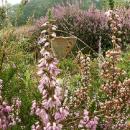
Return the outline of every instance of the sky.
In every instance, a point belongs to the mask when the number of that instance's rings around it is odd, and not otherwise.
[[[17,4],[21,2],[21,0],[7,0],[9,4],[10,3],[12,5]],[[0,0],[0,4],[1,6],[1,2],[2,0]],[[3,0],[4,1],[6,0]]]

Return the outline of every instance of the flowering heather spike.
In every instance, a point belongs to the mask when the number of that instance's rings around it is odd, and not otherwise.
[[[62,122],[65,120],[69,113],[67,107],[62,105],[63,99],[62,94],[63,96],[63,92],[58,81],[57,77],[60,72],[60,71],[57,66],[58,64],[58,60],[55,58],[53,53],[52,52],[50,46],[51,48],[50,42],[51,44],[51,38],[56,37],[56,35],[54,31],[56,30],[56,26],[51,23],[51,20],[42,26],[48,29],[45,31],[44,32],[48,32],[47,33],[43,33],[43,31],[41,35],[43,36],[42,38],[47,40],[43,45],[40,52],[42,57],[39,61],[38,69],[39,67],[39,69],[37,74],[39,75],[41,79],[40,79],[38,88],[42,96],[42,100],[40,104],[37,104],[36,101],[33,101],[31,112],[40,118],[40,121],[36,123],[32,126],[32,130],[61,130],[63,126]]]
[[[12,126],[16,125],[17,122],[20,122],[20,120],[18,116],[19,112],[19,109],[21,105],[21,101],[18,99],[13,100],[15,101],[11,106],[9,105],[4,101],[3,100],[1,93],[2,89],[2,84],[3,82],[0,78],[0,129],[5,130],[6,130]]]
[[[78,127],[81,128],[86,128],[90,130],[96,130],[98,122],[99,119],[96,117],[95,117],[92,119],[91,120],[88,114],[90,113],[86,110],[84,110],[83,115],[83,119],[81,119]]]
[[[109,17],[110,22],[109,22],[112,33],[112,39],[113,49],[106,52],[106,60],[102,65],[102,75],[101,73],[104,82],[101,88],[106,94],[106,100],[99,106],[101,106],[101,110],[105,116],[105,120],[104,124],[102,128],[104,130],[128,130],[127,119],[128,121],[129,115],[129,106],[128,102],[130,101],[130,79],[126,79],[124,78],[126,72],[117,67],[118,64],[120,60],[121,56],[120,41],[118,37],[117,36],[119,28],[120,28],[118,22],[120,19],[118,15],[113,12],[112,11]],[[125,79],[123,80],[122,80],[123,78]]]
[[[88,55],[84,55],[81,51],[79,51],[77,57],[78,62],[79,60],[79,67],[81,72],[82,80],[83,87],[88,87],[90,84],[90,57]]]
[[[88,89],[90,86],[90,79],[91,81],[90,72],[90,60],[89,56],[85,55],[80,51],[79,50],[77,57],[76,56],[76,61],[79,65],[80,72],[82,77],[82,82],[81,80],[82,85],[80,89],[79,87],[79,89],[75,91],[74,95],[74,99],[72,100],[74,100],[72,104],[72,107],[73,105],[77,107],[80,106],[78,107],[84,106],[85,108],[87,104],[85,103],[88,103],[89,98],[88,93]]]
[[[98,119],[97,117],[93,115],[93,113],[90,114],[89,111],[87,111],[89,100],[90,100],[88,94],[88,87],[90,87],[90,59],[87,55],[83,55],[82,52],[79,52],[76,58],[76,62],[79,63],[80,71],[81,69],[82,81],[82,87],[77,90],[76,91],[74,94],[74,98],[73,96],[69,103],[70,111],[70,113],[68,119],[69,124],[71,124],[71,126],[67,125],[67,128],[74,129],[74,130],[78,128],[78,130],[83,129],[92,130],[96,130],[98,123]]]

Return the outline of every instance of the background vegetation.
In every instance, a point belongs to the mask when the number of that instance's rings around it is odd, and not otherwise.
[[[109,10],[109,4],[107,0],[82,0],[82,2],[70,0],[31,0],[27,3],[22,3],[19,5],[7,5],[7,7],[0,7],[0,79],[3,79],[4,85],[3,94],[4,98],[10,102],[11,97],[19,96],[23,104],[21,110],[20,116],[22,120],[21,124],[12,130],[21,130],[19,129],[30,130],[32,125],[37,118],[30,115],[30,110],[33,100],[38,100],[41,98],[39,93],[37,89],[38,79],[36,75],[36,64],[39,58],[39,49],[37,45],[39,34],[41,30],[41,26],[46,20],[46,13],[49,8],[53,8],[53,15],[57,21],[57,25],[59,28],[58,35],[67,36],[74,35],[80,38],[77,43],[78,47],[73,51],[74,55],[76,51],[85,47],[83,53],[91,54],[92,59],[90,68],[92,77],[92,83],[94,87],[90,89],[94,90],[97,94],[100,85],[98,71],[94,68],[98,66],[98,59],[96,59],[98,56],[99,46],[99,42],[103,43],[102,44],[102,53],[111,48],[110,35],[111,33],[107,24],[108,20],[105,13],[108,8]],[[120,8],[117,11],[121,18],[122,28],[121,32],[123,32],[121,35],[122,41],[121,45],[123,50],[123,56],[122,60],[118,65],[128,73],[128,77],[130,77],[130,51],[129,47],[130,41],[130,11],[129,7],[130,3],[128,1],[120,0],[115,0],[115,7]],[[71,79],[69,83],[69,89],[72,94],[77,87],[78,89],[78,83],[76,82],[81,80],[81,76],[79,75],[78,66],[74,61],[75,57],[70,54],[68,57],[60,62],[59,66],[62,70],[61,77],[68,77],[67,73],[71,75]]]

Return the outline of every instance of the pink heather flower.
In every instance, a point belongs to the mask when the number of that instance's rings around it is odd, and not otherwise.
[[[36,101],[33,101],[32,104],[31,111],[31,115],[34,114],[37,106],[36,103]]]
[[[55,106],[61,106],[61,101],[59,97],[55,95],[54,94],[54,99],[55,101],[54,102]]]
[[[40,77],[38,88],[42,96],[42,100],[40,104],[37,104],[36,101],[33,102],[31,110],[31,113],[36,115],[38,116],[40,120],[38,124],[34,124],[32,127],[32,130],[61,130],[62,128],[61,122],[68,116],[68,112],[69,113],[67,108],[63,106],[62,105],[63,98],[62,89],[60,85],[57,81],[57,76],[59,75],[60,71],[58,67],[58,61],[55,57],[54,59],[53,53],[50,51],[49,46],[50,48],[50,44],[49,42],[45,42],[43,47],[40,52],[42,57],[40,61],[39,59],[39,63],[38,67],[39,69],[37,73]],[[55,28],[57,27],[53,26],[53,30],[57,29]],[[43,34],[41,36],[49,34],[47,33]],[[47,37],[50,37],[48,36],[44,36],[43,39]],[[54,34],[56,33],[52,33],[50,34]],[[46,26],[46,25],[47,24],[43,25]],[[48,38],[47,41],[49,41]]]
[[[84,115],[87,116],[88,116],[89,112],[86,110],[84,110]]]
[[[48,23],[49,22],[46,22],[42,24],[41,27],[46,27]]]
[[[43,62],[43,61],[46,62],[46,60],[44,58],[41,58],[38,62],[39,63]],[[46,63],[45,63],[46,64]],[[40,67],[40,66],[39,67]]]
[[[57,76],[60,72],[60,71],[54,64],[53,62],[52,64],[50,64],[48,69],[49,69],[50,72],[53,76],[53,74]]]
[[[7,112],[8,113],[12,111],[11,106],[6,106],[4,110],[4,112]]]
[[[68,116],[69,112],[68,113],[68,108],[62,108],[64,107],[60,108],[59,112],[56,112],[55,115],[55,119],[58,123],[59,122],[63,120]]]
[[[37,122],[33,125],[32,126],[32,130],[39,130],[41,128],[39,124],[39,122]]]
[[[50,84],[50,80],[48,76],[47,78],[47,75],[43,75],[43,76],[40,81],[40,85],[47,86],[45,85]]]
[[[38,44],[42,44],[46,42],[46,39],[44,38],[40,38],[38,42]]]
[[[42,69],[40,69],[37,73],[38,76],[40,76],[44,73]]]
[[[7,102],[3,101],[2,95],[1,95],[2,91],[1,93],[2,89],[2,84],[3,82],[0,78],[0,98],[1,96],[0,100],[0,129],[5,130],[6,130],[12,126],[17,124],[15,123],[20,121],[20,120],[18,116],[18,112],[20,111],[18,111],[21,105],[21,102],[17,97],[14,101],[13,99],[13,104],[9,106]]]
[[[15,107],[20,108],[21,105],[21,101],[18,97],[15,101]]]
[[[36,115],[40,117],[42,122],[45,124],[47,124],[49,121],[49,117],[45,110],[43,109],[38,108],[36,111]]]
[[[109,11],[105,12],[105,15],[108,17],[110,17],[112,13],[112,10],[107,10]]]
[[[47,91],[45,89],[41,92],[43,96],[42,99],[43,97],[43,99],[47,97]]]
[[[49,122],[45,128],[44,126],[44,130],[61,130],[62,129],[62,125],[58,124],[57,125],[54,121],[52,127],[50,123]]]
[[[55,91],[55,95],[59,97],[61,96],[61,93],[62,89],[60,87],[56,86]]]
[[[44,60],[49,60],[53,57],[52,56],[47,50],[46,52],[44,48],[43,50],[41,50],[40,54],[41,52],[41,55],[46,59]],[[46,64],[49,64],[47,62],[49,61],[46,61]]]
[[[49,107],[50,109],[54,107],[54,102],[52,98],[51,97],[47,100],[49,101],[46,101],[47,110]]]
[[[89,114],[87,110],[84,110],[83,117],[83,119],[81,119],[79,124],[79,128],[86,128],[90,130],[96,130],[98,122],[98,118],[96,117],[92,118],[94,119],[89,119],[91,118],[87,115]]]

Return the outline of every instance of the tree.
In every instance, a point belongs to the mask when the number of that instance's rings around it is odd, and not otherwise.
[[[24,7],[22,6],[23,7],[22,10],[23,12],[22,13],[17,20],[18,25],[25,24],[29,17],[34,16],[34,18],[37,18],[35,19],[42,17],[40,16],[45,16],[46,12],[47,12],[48,8],[50,8],[55,5],[61,3],[65,2],[65,0],[30,0],[30,2],[26,2],[26,0],[22,1],[25,3],[26,3]],[[10,15],[11,17],[12,15],[12,18],[13,24],[16,18],[15,17],[17,13],[19,7],[21,6],[17,5],[14,5],[16,6],[13,6],[10,12],[11,12]]]

